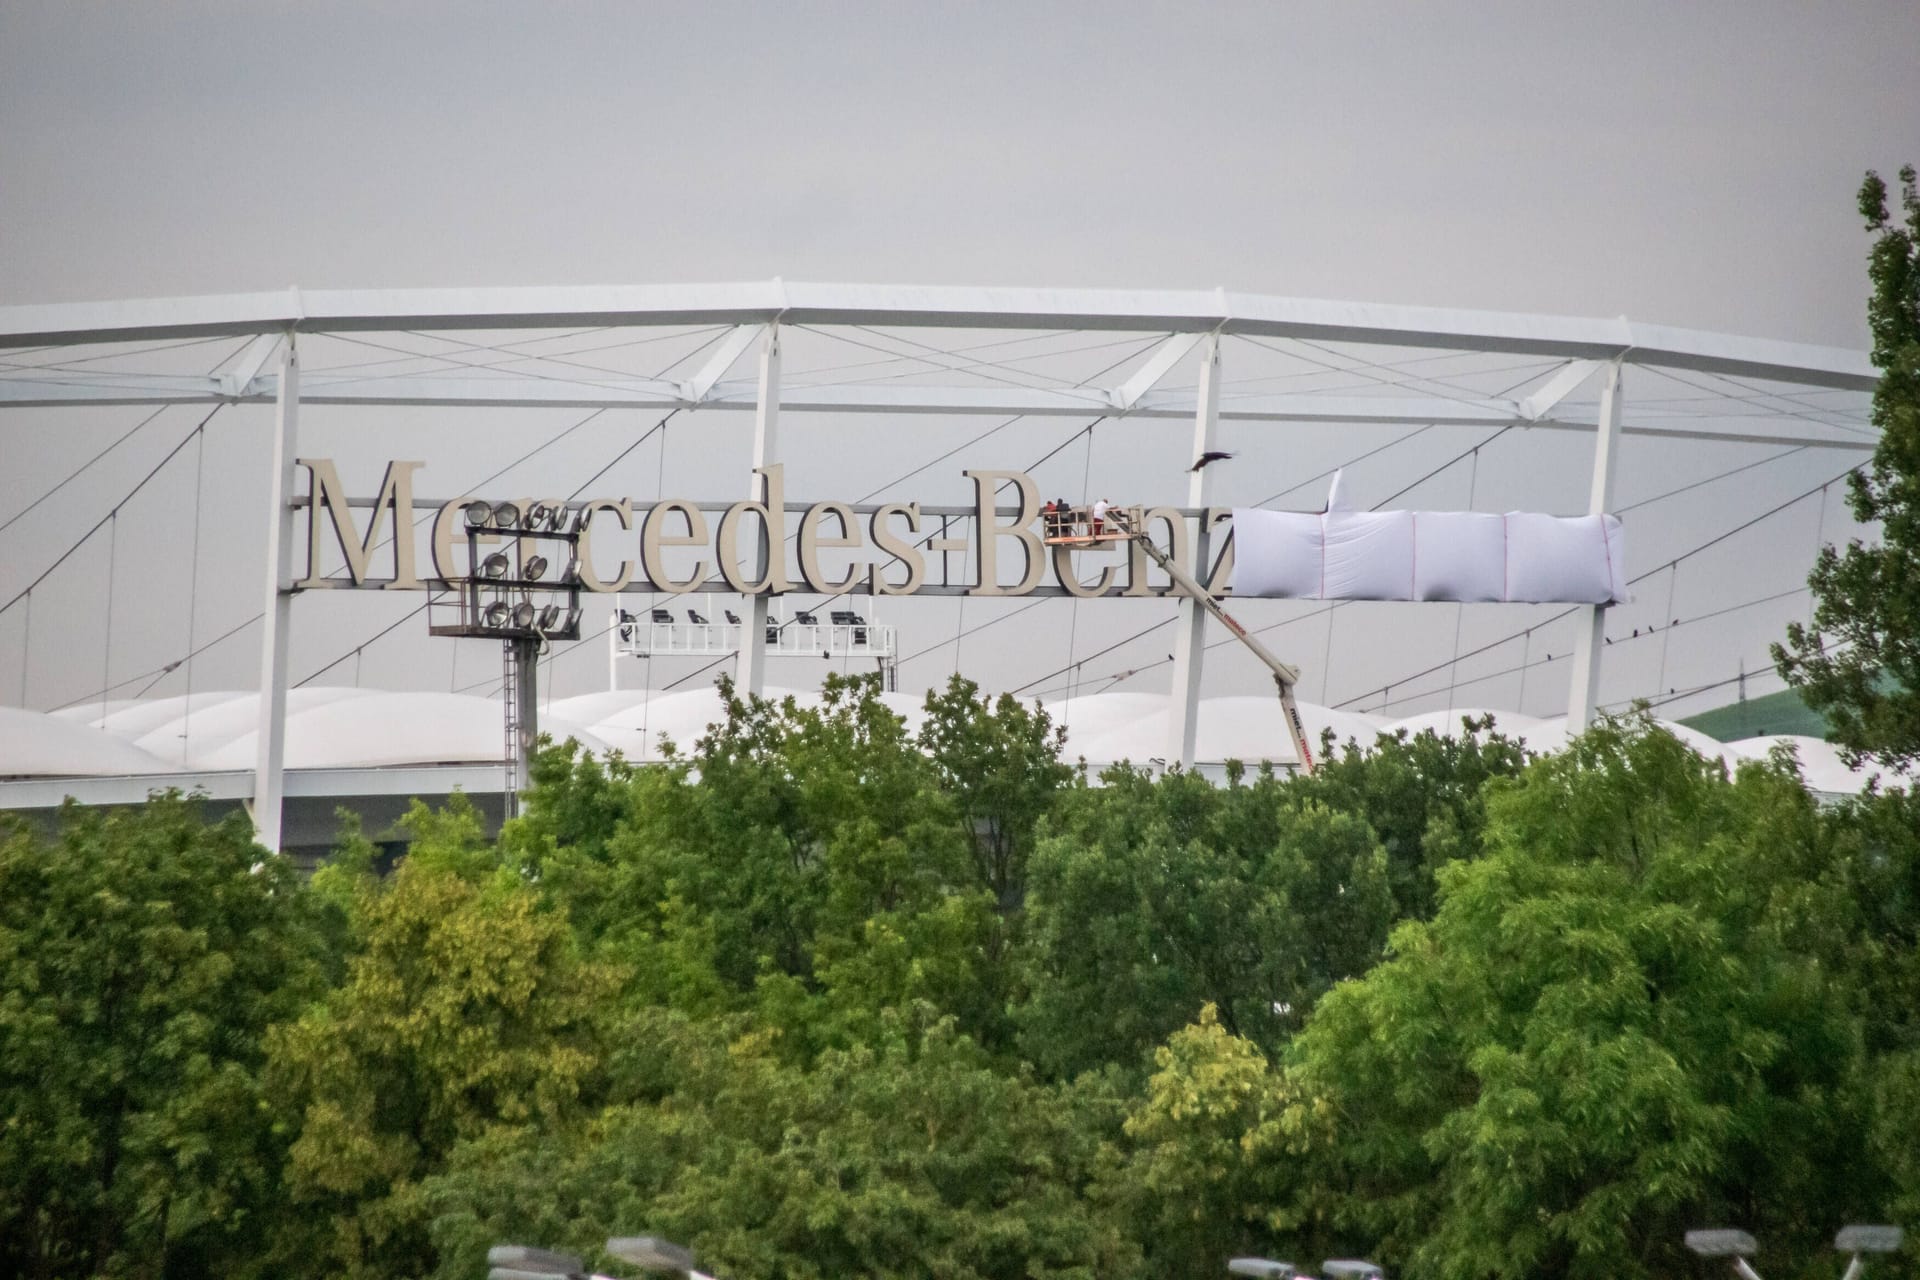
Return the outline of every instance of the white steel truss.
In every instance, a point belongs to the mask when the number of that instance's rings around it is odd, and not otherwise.
[[[778,281],[721,285],[285,292],[0,308],[0,407],[276,403],[275,552],[269,557],[260,759],[253,786],[256,819],[273,845],[281,792],[288,573],[284,564],[294,508],[287,485],[300,405],[721,409],[754,413],[753,466],[778,463],[778,416],[793,413],[1140,419],[1190,423],[1196,455],[1211,446],[1219,422],[1430,425],[1591,432],[1596,436],[1594,503],[1603,506],[1618,434],[1868,453],[1876,442],[1862,408],[1879,375],[1863,352],[1612,320],[1321,301],[1229,293],[803,284]],[[1106,336],[1089,345],[1131,348],[1112,368],[1080,379],[1037,373],[1016,356],[979,354],[1023,339],[945,350],[934,338],[963,331]],[[647,376],[526,348],[586,331],[661,333],[694,327],[706,338],[665,372]],[[110,355],[47,358],[46,349],[225,338],[242,342],[214,374],[116,366]],[[1510,393],[1480,391],[1412,367],[1407,351],[1509,356],[1539,362]],[[1204,630],[1191,610],[1179,634],[1169,756],[1191,764]],[[817,335],[864,348],[857,360],[781,375],[782,335]],[[757,688],[768,649],[765,595],[755,595],[746,622],[711,644],[737,644],[743,687]],[[1310,368],[1236,383],[1231,339],[1267,347]],[[1599,611],[1582,643],[1571,709],[1583,723],[1598,689]],[[333,368],[295,362],[296,335],[305,359],[318,339],[376,347],[381,357]],[[1705,413],[1691,402],[1692,379],[1710,380],[1702,392],[1737,410]],[[1165,385],[1200,352],[1198,386]],[[442,334],[532,334],[501,346]],[[1187,499],[1204,507],[1208,476],[1195,473]],[[1574,399],[1601,374],[1600,404]],[[1660,376],[1638,382],[1628,402],[1622,371]],[[1639,390],[1653,383],[1676,393],[1664,400]],[[758,370],[735,371],[758,348]],[[1331,352],[1326,343],[1378,354]]]

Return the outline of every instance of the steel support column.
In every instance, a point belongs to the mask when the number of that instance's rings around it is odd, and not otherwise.
[[[768,326],[761,350],[751,465],[757,469],[771,465],[777,459],[777,426],[780,391],[780,358],[778,324]],[[761,693],[765,676],[765,632],[770,596],[761,591],[744,600],[745,623],[738,658],[736,684],[741,695]],[[764,580],[773,556],[785,556],[785,545],[773,545],[771,530],[763,528],[755,578]],[[760,477],[749,473],[748,500],[762,499]]]
[[[1597,707],[1607,605],[1589,605],[1580,616],[1572,664],[1567,719],[1569,733],[1579,733],[1589,727]],[[1589,514],[1604,514],[1611,505],[1621,420],[1622,366],[1617,359],[1605,367],[1598,412]]]
[[[1198,712],[1203,672],[1206,613],[1195,600],[1182,599],[1176,624],[1167,760],[1190,769],[1194,764]],[[1207,336],[1202,356],[1191,456],[1195,458],[1215,447],[1219,409],[1220,339],[1217,332]],[[1212,467],[1190,472],[1188,506],[1199,508],[1191,571],[1198,581],[1206,583],[1210,559],[1206,509],[1210,500]]]
[[[256,760],[252,812],[258,842],[274,852],[281,848],[284,750],[295,508],[289,503],[294,487],[299,395],[299,359],[294,331],[289,330],[283,346],[268,490],[269,507]]]

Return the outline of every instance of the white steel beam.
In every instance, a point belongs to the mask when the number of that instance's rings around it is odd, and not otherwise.
[[[259,711],[252,813],[258,841],[271,851],[281,848],[284,750],[295,509],[288,501],[294,491],[299,399],[299,359],[295,335],[289,331],[282,351],[275,433],[272,442],[268,497],[266,576],[261,658]]]
[[[306,374],[300,397],[305,404],[430,407],[673,409],[694,407],[684,385],[652,379],[608,379],[594,382],[519,378],[430,378],[382,379]],[[1304,394],[1227,395],[1219,413],[1220,420],[1283,423],[1428,424],[1591,432],[1592,424],[1551,417],[1529,420],[1526,403],[1497,398],[1365,397]],[[1108,395],[1093,390],[857,385],[784,388],[781,406],[786,412],[908,415],[931,414],[1057,417],[1096,416],[1114,411]],[[262,373],[251,380],[251,392],[228,396],[220,378],[202,375],[0,374],[0,407],[68,407],[135,404],[271,402],[277,398],[276,375]],[[1649,415],[1623,429],[1624,434],[1872,452],[1876,438],[1838,424],[1826,428],[1816,419],[1783,419],[1780,428],[1732,429],[1699,426],[1700,416],[1680,413],[1669,422]],[[1131,417],[1187,420],[1194,406],[1186,394],[1149,390],[1127,412]],[[699,408],[757,411],[758,382],[724,382],[712,388]],[[1768,421],[1767,414],[1736,418],[1728,420],[1746,424]]]
[[[283,336],[278,334],[261,334],[252,341],[229,372],[218,376],[222,387],[229,399],[236,399],[253,392],[253,383],[279,346]]]
[[[1151,357],[1125,382],[1108,394],[1113,407],[1124,413],[1130,411],[1175,367],[1190,354],[1206,335],[1191,333],[1172,335],[1158,346]]]
[[[777,425],[781,399],[779,326],[767,325],[764,332],[759,366],[758,393],[752,449],[752,468],[765,468],[777,459]],[[768,592],[757,592],[743,601],[746,619],[738,656],[736,684],[741,695],[762,693],[766,662],[765,630],[770,598]],[[763,530],[756,579],[765,579],[772,556],[785,556],[784,545],[775,544],[769,527]],[[747,499],[758,500],[762,498],[760,477],[750,471]]]
[[[1598,700],[1607,605],[1587,605],[1578,625],[1571,670],[1568,715],[1568,732],[1578,734],[1589,726]],[[1603,378],[1595,441],[1594,460],[1588,514],[1601,515],[1610,508],[1617,461],[1623,395],[1621,366],[1617,361],[1607,366]]]
[[[988,329],[1201,332],[1607,360],[1870,391],[1879,378],[1866,353],[1614,320],[1354,303],[1195,291],[1185,292],[767,283],[721,285],[298,292],[0,308],[0,348],[304,330],[314,332],[571,328],[770,323]]]
[[[1570,361],[1537,390],[1520,401],[1517,407],[1520,415],[1529,422],[1539,422],[1555,409],[1570,395],[1586,382],[1600,366],[1600,362],[1584,360]]]
[[[1197,736],[1197,721],[1203,677],[1207,613],[1195,599],[1182,598],[1176,623],[1174,660],[1168,726],[1167,760],[1187,769],[1193,768]],[[1214,448],[1217,435],[1220,371],[1220,339],[1216,333],[1206,336],[1194,420],[1192,459]],[[1209,560],[1209,530],[1203,513],[1193,543],[1192,576],[1206,583]],[[1189,505],[1204,510],[1209,504],[1212,468],[1204,467],[1189,473]]]
[[[678,386],[681,397],[688,404],[701,404],[746,351],[766,336],[767,325],[739,325],[729,332],[694,376]]]

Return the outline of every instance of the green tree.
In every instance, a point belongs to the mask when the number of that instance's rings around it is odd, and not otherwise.
[[[1058,793],[1072,781],[1075,771],[1059,759],[1065,734],[1038,705],[1029,710],[1008,693],[991,702],[977,697],[978,685],[955,674],[944,691],[928,693],[918,742],[931,758],[973,855],[978,882],[990,892],[1002,913],[1016,912],[1024,900],[1027,867],[1037,824],[1053,807]]]
[[[1324,1120],[1298,1104],[1283,1073],[1257,1046],[1221,1027],[1214,1006],[1207,1005],[1196,1022],[1174,1033],[1154,1054],[1156,1069],[1125,1118],[1123,1153],[1110,1161],[1096,1187],[1095,1195],[1133,1229],[1152,1275],[1218,1277],[1225,1259],[1235,1256],[1285,1256],[1286,1239],[1274,1233],[1274,1208],[1288,1182],[1283,1173],[1286,1162],[1305,1147],[1307,1134]]]
[[[1433,732],[1382,734],[1365,750],[1351,740],[1339,751],[1329,741],[1314,774],[1292,780],[1298,792],[1336,811],[1363,817],[1384,849],[1396,917],[1426,919],[1433,913],[1436,871],[1452,859],[1476,856],[1485,822],[1485,785],[1491,778],[1515,776],[1527,761],[1521,744],[1493,731],[1491,716],[1478,721],[1462,716],[1458,731],[1443,736]]]
[[[1806,1262],[1837,1223],[1881,1205],[1885,1181],[1870,1153],[1868,1108],[1861,1092],[1862,1028],[1846,953],[1861,924],[1855,898],[1836,874],[1833,833],[1792,772],[1780,764],[1744,766],[1734,782],[1665,733],[1634,722],[1603,724],[1490,796],[1485,856],[1443,868],[1437,915],[1396,929],[1388,961],[1327,996],[1290,1052],[1296,1106],[1323,1112],[1331,1125],[1292,1166],[1296,1181],[1273,1220],[1318,1247],[1376,1247],[1386,1260],[1434,1277],[1651,1276],[1682,1272],[1684,1229],[1717,1220],[1749,1224],[1768,1238],[1770,1257]]]
[[[285,1144],[272,1128],[260,1080],[268,1024],[293,1014],[319,987],[323,946],[319,930],[290,865],[256,846],[244,816],[207,824],[199,802],[170,792],[136,808],[113,811],[66,806],[50,839],[10,820],[0,827],[0,1273],[30,1277],[260,1274],[258,1243],[274,1216]]]
[[[584,886],[590,914],[636,974],[635,997],[702,1014],[758,1008],[789,1032],[784,1050],[801,1054],[862,1036],[881,1010],[925,1000],[960,1018],[964,1031],[987,1042],[1004,1042],[1005,964],[993,899],[976,874],[964,830],[935,765],[881,698],[875,679],[829,677],[819,706],[738,696],[722,681],[727,713],[680,760],[633,772],[625,811],[600,857],[575,848],[543,859],[543,884]]]
[[[1811,626],[1789,625],[1786,645],[1773,645],[1772,655],[1781,674],[1813,708],[1828,715],[1833,738],[1853,759],[1871,758],[1893,766],[1920,758],[1920,545],[1920,200],[1914,167],[1900,170],[1902,222],[1890,216],[1885,182],[1869,171],[1859,194],[1860,210],[1875,238],[1868,262],[1873,291],[1868,306],[1873,362],[1881,370],[1870,417],[1880,436],[1868,468],[1848,475],[1849,504],[1856,521],[1881,527],[1877,546],[1853,539],[1844,551],[1823,547],[1808,581],[1816,602]]]
[[[414,844],[396,871],[383,880],[362,872],[345,887],[354,944],[344,983],[272,1036],[270,1078],[294,1131],[285,1190],[299,1218],[281,1244],[280,1263],[338,1275],[376,1277],[423,1274],[434,1266],[420,1182],[440,1169],[457,1143],[499,1126],[554,1126],[585,1104],[603,1060],[599,1031],[617,985],[617,974],[578,960],[567,921],[510,871],[499,868],[471,807],[458,800],[439,814],[416,804],[408,820]]]
[[[651,1231],[693,1244],[704,1268],[736,1280],[943,1277],[961,1280],[1128,1280],[1138,1257],[1121,1228],[1086,1198],[1102,1126],[1080,1112],[1096,1103],[1007,1072],[942,1018],[916,1027],[925,1009],[888,1017],[869,1043],[827,1051],[803,1067],[776,1050],[771,1036],[719,1018],[697,1025],[665,1010],[647,1010],[628,1033],[636,1095],[566,1135],[495,1134],[467,1146],[430,1191],[447,1280],[472,1274],[489,1242],[534,1239],[592,1253],[608,1235]]]
[[[1393,916],[1384,855],[1363,819],[1329,809],[1268,774],[1250,784],[1217,788],[1197,775],[1177,771],[1157,779],[1121,766],[1104,774],[1104,787],[1086,790],[1060,817],[1060,833],[1043,839],[1034,857],[1029,899],[1029,997],[1016,1012],[1023,1051],[1045,1071],[1062,1077],[1111,1063],[1139,1070],[1152,1048],[1213,1004],[1223,1027],[1270,1050],[1298,1027],[1316,999],[1337,981],[1364,970],[1378,954]]]

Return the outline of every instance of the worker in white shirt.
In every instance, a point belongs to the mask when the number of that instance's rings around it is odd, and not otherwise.
[[[1108,499],[1102,498],[1094,502],[1091,509],[1090,533],[1098,537],[1103,531],[1103,524],[1110,505]]]

